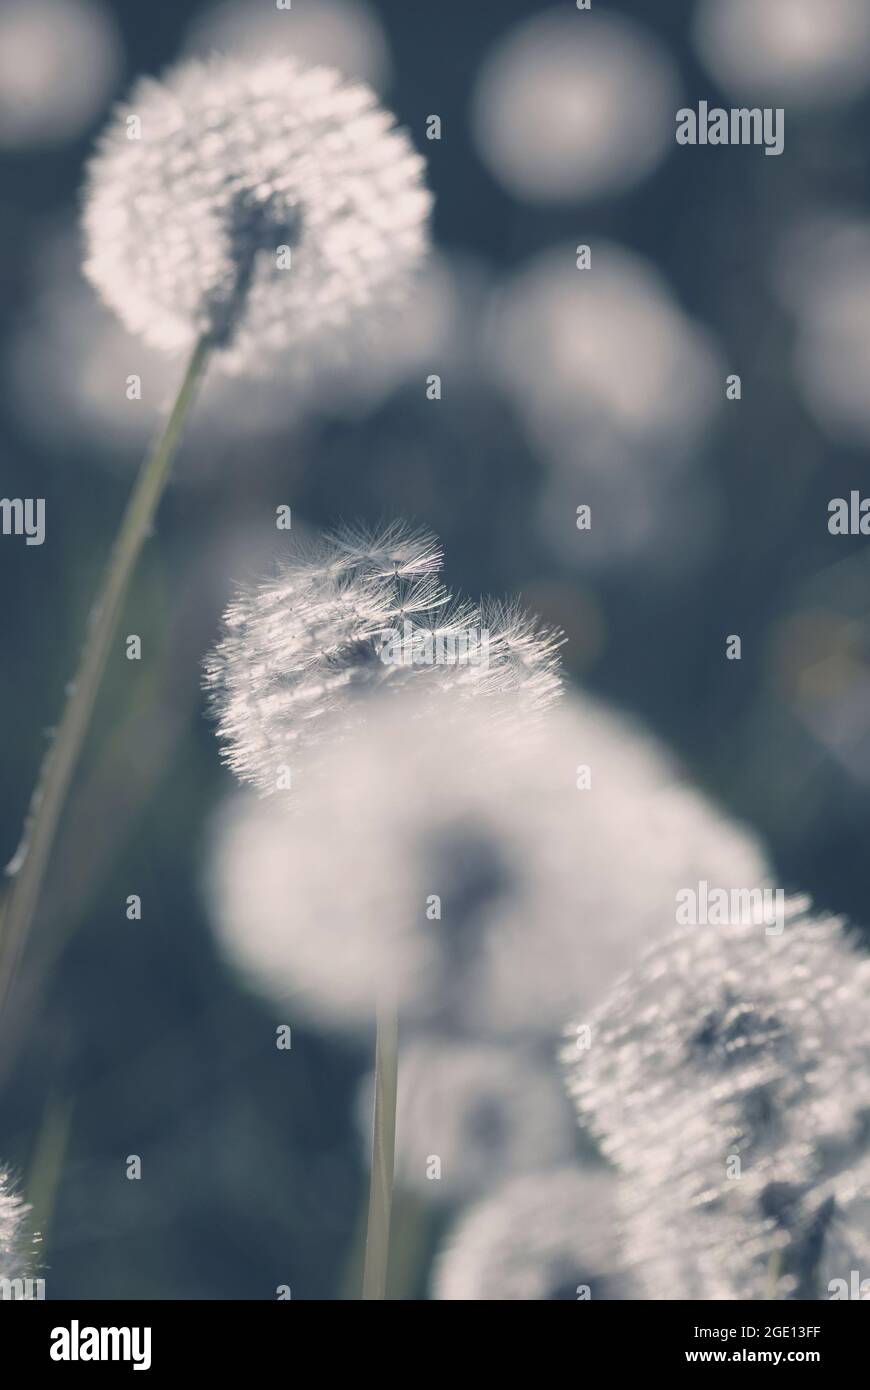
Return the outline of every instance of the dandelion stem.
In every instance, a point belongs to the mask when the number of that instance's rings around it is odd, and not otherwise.
[[[0,1015],[4,1007],[31,927],[64,803],[91,719],[110,648],[122,611],[129,585],[163,493],[187,417],[209,359],[211,341],[204,335],[195,345],[170,414],[145,457],[113,548],[101,590],[92,611],[78,670],[56,735],[43,761],[26,820],[21,843],[5,872],[13,879],[0,926]]]
[[[394,1003],[382,997],[378,1003],[376,1031],[375,1080],[371,1176],[365,1260],[362,1297],[364,1301],[385,1299],[389,1248],[394,1162],[397,1084],[397,1046],[398,1038],[397,1015]]]

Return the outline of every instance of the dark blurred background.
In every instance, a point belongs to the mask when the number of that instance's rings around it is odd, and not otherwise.
[[[685,760],[698,783],[762,834],[782,885],[811,892],[821,906],[870,922],[867,539],[828,534],[828,501],[865,486],[870,419],[870,212],[867,186],[870,53],[864,4],[807,5],[801,31],[752,32],[746,6],[678,1],[572,4],[295,0],[289,14],[265,0],[213,7],[186,0],[52,6],[0,0],[0,260],[3,496],[46,498],[46,543],[0,538],[3,766],[0,854],[13,854],[36,769],[73,668],[90,602],[152,421],[175,371],[117,330],[80,277],[76,222],[84,162],[112,103],[139,73],[157,73],[181,54],[246,43],[263,24],[298,28],[286,45],[373,81],[429,160],[437,259],[411,334],[373,371],[302,404],[272,390],[232,429],[207,396],[192,423],[121,629],[143,637],[143,661],[128,662],[119,641],[55,857],[22,985],[0,1040],[0,1153],[21,1174],[44,1234],[49,1297],[271,1298],[282,1283],[298,1298],[339,1298],[352,1289],[366,1181],[352,1110],[368,1050],[295,1026],[292,1062],[273,1045],[277,1011],[248,993],[216,955],[199,888],[207,821],[229,788],[200,694],[200,663],[234,583],[279,551],[275,506],[292,505],[294,530],[398,514],[431,526],[445,543],[447,582],[470,593],[515,594],[569,635],[564,658],[573,677],[644,719]],[[746,96],[786,109],[785,153],[773,159],[758,148],[677,148],[672,135],[677,107]],[[593,505],[591,544],[573,523],[580,504]],[[578,35],[520,26],[551,15]],[[144,401],[127,402],[123,382],[140,371]],[[575,270],[574,247],[592,246],[593,271]],[[425,1258],[408,1277],[405,1292],[425,1289]],[[142,1156],[143,1182],[126,1180],[126,1157]],[[443,400],[426,400],[428,373],[442,375]],[[742,399],[726,401],[727,374],[741,375]],[[141,895],[142,922],[127,921],[126,898]],[[724,659],[728,635],[741,636],[742,660]],[[430,114],[442,118],[442,140],[425,139]]]

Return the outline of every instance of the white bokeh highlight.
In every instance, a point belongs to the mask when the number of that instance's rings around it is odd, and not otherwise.
[[[789,108],[798,109],[839,104],[863,92],[870,78],[870,6],[864,0],[700,0],[693,25],[696,50],[710,73],[727,93],[739,99],[756,99],[766,105],[787,103]]]
[[[557,8],[544,12],[510,30],[487,55],[478,76],[472,102],[472,131],[480,157],[505,189],[519,199],[534,202],[559,202],[622,193],[653,172],[674,143],[674,114],[679,104],[679,83],[671,59],[652,33],[622,16]]]
[[[119,79],[123,56],[121,39],[110,9],[99,0],[4,0],[0,8],[0,149],[61,146],[76,139],[98,117]]]
[[[362,80],[380,92],[388,85],[392,65],[388,41],[375,8],[364,0],[293,0],[291,9],[278,9],[273,0],[220,0],[196,13],[187,35],[186,50],[202,57],[215,52],[239,55],[286,54],[312,65],[322,64],[339,69],[347,77]]]

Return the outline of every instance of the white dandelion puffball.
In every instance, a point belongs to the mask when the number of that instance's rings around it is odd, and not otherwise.
[[[621,983],[593,1020],[590,1046],[580,1051],[570,1042],[565,1049],[570,1088],[583,1119],[598,1133],[606,1153],[624,1173],[630,1251],[662,1297],[765,1298],[771,1277],[780,1297],[808,1297],[830,1224],[867,1208],[866,1176],[870,1154],[870,959],[849,947],[838,920],[809,918],[799,901],[789,907],[781,933],[769,932],[761,922],[686,927],[648,955],[641,967]],[[864,1170],[864,1191],[856,1191],[855,1168]]]
[[[98,0],[4,0],[0,8],[0,147],[9,149],[61,145],[76,139],[96,118],[110,96],[119,76],[122,57],[120,36],[109,9]]]
[[[515,197],[535,202],[566,201],[623,192],[651,173],[673,145],[674,112],[679,105],[678,81],[672,61],[651,33],[621,16],[588,14],[552,9],[521,24],[501,39],[483,64],[474,93],[472,120],[474,138],[481,158],[501,184]]]
[[[443,554],[431,534],[395,524],[380,533],[346,527],[309,546],[297,546],[273,578],[243,591],[225,613],[223,634],[206,663],[206,678],[226,762],[241,779],[269,793],[281,789],[299,750],[356,722],[366,712],[358,697],[377,688],[424,684],[439,693],[516,695],[518,711],[533,714],[558,697],[557,636],[539,630],[515,608],[455,603],[438,579]]]
[[[206,58],[216,51],[237,56],[290,55],[309,65],[325,65],[334,67],[350,78],[364,81],[377,90],[383,90],[390,75],[391,62],[388,43],[376,11],[364,0],[295,0],[290,8],[280,9],[268,0],[255,6],[248,0],[219,0],[217,4],[209,5],[195,15],[185,45],[189,52]]]
[[[453,1205],[482,1195],[507,1178],[570,1160],[574,1154],[575,1134],[555,1069],[532,1054],[497,1045],[431,1036],[417,1036],[400,1047],[396,1141],[396,1181],[432,1201]],[[358,1107],[360,1134],[370,1159],[373,1083],[371,1075],[361,1084]]]
[[[783,103],[795,108],[841,103],[863,91],[870,77],[870,8],[865,0],[770,0],[700,0],[693,23],[696,48],[707,69],[724,90],[737,97]]]
[[[433,1272],[432,1295],[438,1301],[558,1301],[625,1300],[635,1297],[619,1246],[614,1175],[606,1171],[564,1166],[516,1178],[462,1216],[439,1255]]]
[[[0,1168],[0,1279],[19,1279],[26,1276],[30,1263],[25,1222],[30,1209],[18,1196],[8,1173]]]
[[[587,697],[575,696],[545,713],[534,728],[515,718],[492,718],[499,699],[444,697],[444,708],[408,688],[394,695],[380,690],[351,736],[321,751],[314,770],[303,768],[287,800],[232,799],[219,819],[212,840],[205,883],[215,929],[228,959],[259,989],[309,1015],[351,1027],[368,1026],[380,984],[393,991],[406,1017],[479,1036],[555,1037],[573,1008],[577,978],[589,1009],[677,914],[677,893],[702,879],[726,888],[750,888],[768,875],[763,858],[752,837],[720,816],[679,774],[653,742]]]
[[[710,423],[723,392],[724,368],[720,354],[708,331],[685,315],[665,280],[651,263],[618,245],[604,242],[593,246],[591,269],[578,270],[576,247],[567,244],[551,248],[520,268],[508,281],[494,302],[489,327],[490,352],[495,372],[525,418],[536,442],[557,464],[567,440],[581,435],[592,469],[599,458],[601,471],[608,470],[612,456],[635,450],[661,475],[682,463],[687,452]]]
[[[84,220],[88,243],[86,274],[129,329],[160,349],[186,351],[201,334],[210,337],[222,367],[230,373],[307,375],[323,360],[364,352],[385,313],[396,311],[408,295],[412,276],[427,249],[431,198],[423,183],[423,160],[367,87],[347,84],[331,69],[302,67],[291,58],[263,59],[255,63],[216,57],[208,62],[191,61],[174,68],[163,82],[141,81],[114,118],[90,166]]]
[[[866,387],[870,365],[870,328],[867,323],[870,306],[870,223],[856,218],[831,215],[806,218],[779,249],[776,260],[777,290],[794,318],[797,331],[793,360],[794,375],[805,404],[829,436],[863,446],[870,438],[870,401]]]
[[[578,270],[576,246],[555,246],[519,269],[494,297],[484,335],[493,372],[519,414],[546,472],[537,521],[539,532],[565,563],[601,570],[634,560],[685,570],[703,555],[718,526],[717,498],[696,464],[699,442],[714,423],[724,393],[725,365],[712,335],[685,314],[664,279],[650,263],[619,246],[603,242],[593,246],[591,269]],[[588,531],[577,531],[577,506],[588,504],[596,521]]]

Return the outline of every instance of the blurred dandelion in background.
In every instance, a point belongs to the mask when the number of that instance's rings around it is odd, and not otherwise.
[[[435,1263],[432,1279],[432,1295],[436,1300],[487,1301],[548,1301],[623,1300],[637,1297],[620,1248],[615,1176],[607,1171],[564,1166],[513,1179],[461,1216]]]
[[[605,1153],[622,1171],[627,1250],[648,1283],[648,1296],[675,1298],[817,1298],[818,1269],[830,1222],[866,1206],[870,1129],[870,1032],[867,1028],[870,960],[850,946],[838,919],[809,917],[804,899],[791,903],[779,933],[758,920],[684,929],[651,953],[596,1012],[590,1047],[581,1054],[569,1043],[563,1051],[580,1118],[599,1136]],[[863,1177],[856,1193],[855,1170]]]
[[[589,432],[592,442],[638,445],[644,441],[662,471],[685,464],[691,447],[709,426],[720,397],[724,373],[721,356],[709,331],[686,316],[660,273],[645,259],[615,244],[596,241],[591,271],[577,270],[575,248],[565,244],[549,249],[523,266],[506,282],[494,306],[490,331],[494,364],[515,402],[544,440],[550,426],[570,425]]]
[[[226,955],[258,989],[314,1017],[354,1028],[366,1026],[378,982],[388,980],[406,1018],[438,1024],[445,1032],[518,1038],[555,1037],[580,992],[589,1007],[674,916],[676,891],[694,878],[748,888],[768,877],[763,855],[753,836],[724,818],[684,781],[654,742],[585,696],[571,696],[533,728],[510,699],[426,700],[412,687],[392,697],[384,690],[370,700],[354,736],[320,753],[315,771],[303,766],[289,799],[299,798],[299,814],[278,814],[272,800],[232,800],[219,819],[210,847],[205,883],[213,922]]]
[[[62,145],[75,140],[92,124],[110,98],[120,76],[123,57],[121,39],[109,7],[100,0],[4,0],[0,10],[0,149],[20,149]]]
[[[792,364],[798,387],[808,409],[829,436],[862,446],[870,440],[870,398],[866,389],[870,368],[870,221],[831,212],[805,216],[786,236],[778,250],[773,280],[795,323],[797,331]]]
[[[865,0],[760,0],[699,0],[693,25],[696,48],[708,71],[731,97],[787,104],[789,108],[809,108],[842,103],[862,92],[870,79],[870,11]]]
[[[520,24],[498,40],[477,75],[472,106],[473,133],[479,155],[497,180],[518,199],[536,202],[567,202],[623,192],[652,173],[673,145],[673,116],[679,102],[678,77],[671,59],[650,31],[621,16],[591,13],[578,20],[577,13],[556,7]]]
[[[186,38],[185,47],[192,55],[207,57],[216,52],[252,58],[282,55],[292,56],[311,66],[324,65],[337,69],[347,77],[362,80],[379,92],[387,87],[392,65],[388,42],[375,8],[364,0],[295,0],[291,8],[279,10],[275,4],[252,5],[249,0],[221,0],[196,12]]]
[[[217,57],[204,64],[194,59],[177,67],[160,83],[140,81],[116,116],[90,166],[84,217],[88,246],[85,273],[129,329],[160,350],[186,351],[204,334],[213,342],[215,362],[227,372],[254,376],[273,372],[305,378],[322,358],[348,360],[376,336],[382,317],[402,305],[427,247],[431,197],[423,185],[423,161],[367,87],[347,84],[331,69],[303,67],[287,57],[253,63]],[[129,139],[130,120],[141,122],[140,139]]]
[[[549,1059],[543,1060],[530,1051],[478,1041],[419,1033],[403,1043],[400,1051],[396,1143],[396,1183],[433,1202],[454,1206],[481,1196],[509,1177],[570,1161],[575,1149],[575,1134],[557,1072]],[[372,1077],[362,1082],[357,1110],[361,1133],[366,1138],[371,1122]]]
[[[724,398],[725,363],[711,333],[684,314],[664,279],[652,265],[620,246],[596,241],[591,271],[577,269],[575,248],[566,245],[550,249],[516,271],[495,296],[486,334],[494,372],[513,402],[546,469],[539,516],[540,533],[563,561],[585,567],[606,569],[639,558],[658,564],[688,567],[705,551],[718,527],[718,505],[714,484],[697,463],[697,449],[715,421],[719,401]],[[578,540],[575,511],[580,504],[591,505],[596,523]]]

